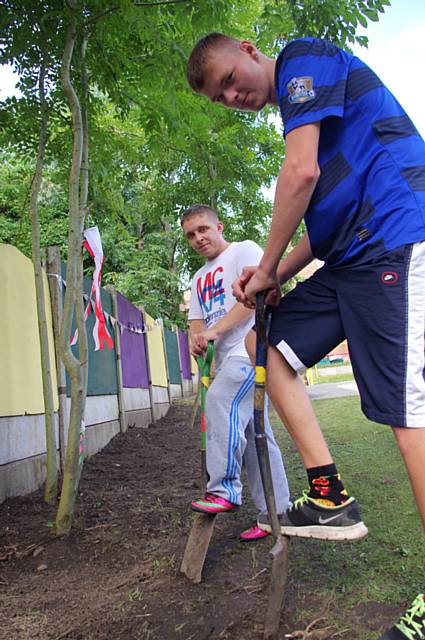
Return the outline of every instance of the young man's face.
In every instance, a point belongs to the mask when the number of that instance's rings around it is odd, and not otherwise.
[[[201,92],[213,102],[218,102],[224,106],[232,109],[258,112],[270,101],[271,89],[268,78],[261,64],[258,52],[254,45],[246,41],[241,41],[238,47],[222,47],[211,51],[206,67],[205,82]]]
[[[223,238],[222,234],[223,228],[223,224],[210,217],[205,213],[201,213],[191,216],[183,222],[183,231],[187,240],[193,249],[207,260],[211,260],[215,258],[226,248],[227,244]]]

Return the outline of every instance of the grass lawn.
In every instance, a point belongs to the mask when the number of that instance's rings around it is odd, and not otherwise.
[[[321,375],[314,378],[314,384],[331,383],[335,383],[354,380],[352,373],[347,373],[343,374],[337,374],[325,376]]]
[[[357,619],[359,608],[369,611],[368,603],[392,604],[402,608],[424,589],[424,536],[403,463],[390,428],[370,422],[361,413],[357,396],[314,401],[314,407],[345,485],[359,502],[363,519],[369,530],[369,535],[362,541],[337,543],[298,539],[292,539],[290,554],[290,581],[308,594],[314,593],[322,604],[332,596],[333,623],[342,631],[347,620],[353,629],[353,615],[361,640],[377,640],[376,632],[371,632],[370,619]],[[276,436],[285,458],[292,496],[299,497],[307,485],[306,475],[298,454],[276,415],[272,411],[271,416]],[[311,619],[311,611],[306,613],[306,619]]]

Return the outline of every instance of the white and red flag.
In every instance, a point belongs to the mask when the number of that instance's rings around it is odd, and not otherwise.
[[[85,321],[90,314],[93,294],[94,294],[94,308],[96,317],[93,329],[93,336],[95,344],[95,350],[100,350],[104,349],[104,342],[109,349],[113,348],[114,344],[106,326],[105,316],[102,307],[100,286],[101,288],[101,276],[104,259],[102,244],[98,228],[95,226],[84,231],[85,240],[83,244],[93,258],[95,263],[95,269],[93,275],[93,281],[87,306],[85,310],[84,319]],[[77,329],[71,341],[71,345],[76,344],[78,337],[78,331]]]

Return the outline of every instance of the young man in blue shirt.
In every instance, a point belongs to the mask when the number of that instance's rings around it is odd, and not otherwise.
[[[347,494],[298,374],[318,361],[344,339],[348,339],[354,374],[359,388],[363,411],[369,419],[391,425],[406,466],[419,512],[425,528],[425,200],[425,144],[405,112],[371,69],[359,59],[320,39],[304,38],[287,43],[276,61],[262,54],[252,43],[213,33],[197,42],[188,62],[188,81],[194,90],[229,108],[258,112],[267,104],[279,106],[285,130],[285,159],[278,176],[270,234],[259,267],[247,268],[234,285],[235,298],[252,308],[256,292],[268,289],[267,303],[274,305],[269,338],[268,391],[274,405],[296,443],[308,473],[309,491],[287,511],[282,521],[283,534],[332,540],[360,538],[367,533],[354,499]],[[380,640],[419,640],[425,638],[425,595],[419,594],[410,609]],[[301,270],[314,256],[323,260],[326,265],[282,299],[279,286]],[[300,242],[281,263],[282,256],[303,217],[307,230]],[[255,339],[251,334],[246,342],[251,353]]]

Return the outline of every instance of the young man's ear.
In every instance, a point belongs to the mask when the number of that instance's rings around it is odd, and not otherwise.
[[[239,45],[240,50],[246,53],[251,57],[256,60],[258,60],[258,51],[254,44],[253,45],[250,41],[244,40],[242,40]]]
[[[222,221],[218,221],[217,226],[217,230],[220,232],[218,233],[222,233],[224,229],[224,225]]]

